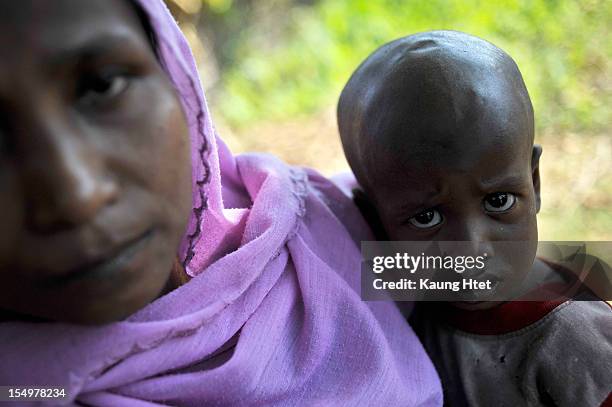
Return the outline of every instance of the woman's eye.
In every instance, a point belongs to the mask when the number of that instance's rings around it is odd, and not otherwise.
[[[514,194],[503,192],[495,192],[497,193],[490,194],[485,197],[484,203],[484,207],[486,211],[491,212],[504,212],[508,210],[513,207],[516,201],[516,198]]]
[[[108,76],[91,76],[86,78],[79,86],[78,93],[81,100],[87,104],[92,104],[110,100],[124,92],[129,85],[129,80],[127,76],[123,75],[112,75]]]
[[[410,224],[418,228],[423,229],[433,228],[442,222],[442,216],[438,210],[432,209],[428,209],[414,216],[409,219]]]

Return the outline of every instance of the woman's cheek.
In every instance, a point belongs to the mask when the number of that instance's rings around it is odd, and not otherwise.
[[[164,129],[164,137],[166,141],[166,150],[164,154],[168,168],[168,177],[166,180],[166,184],[163,189],[169,205],[167,209],[173,218],[173,222],[181,235],[185,228],[192,209],[192,170],[190,142],[189,132],[184,114],[179,102],[177,100],[172,109],[168,112]]]
[[[143,117],[142,128],[146,129],[142,134],[148,135],[150,141],[140,148],[146,152],[140,161],[143,166],[141,170],[146,181],[146,187],[155,201],[154,204],[159,212],[159,217],[168,236],[171,241],[166,242],[177,247],[186,227],[192,206],[190,138],[186,120],[180,101],[175,94],[172,85],[163,77],[158,77],[157,81],[150,82],[148,99],[156,101],[155,105],[151,106],[147,115]]]
[[[16,171],[11,166],[0,164],[0,224],[2,229],[0,233],[0,273],[4,271],[13,262],[12,255],[17,252],[16,248],[24,226],[24,222],[22,197],[23,195],[19,186]]]

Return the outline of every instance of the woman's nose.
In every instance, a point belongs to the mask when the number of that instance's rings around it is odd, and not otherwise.
[[[28,203],[27,214],[30,226],[40,232],[51,232],[60,229],[73,228],[92,219],[106,206],[115,200],[118,192],[118,185],[104,173],[104,159],[92,144],[79,134],[63,129],[46,129],[45,133],[37,137],[38,152],[26,158],[26,194]]]

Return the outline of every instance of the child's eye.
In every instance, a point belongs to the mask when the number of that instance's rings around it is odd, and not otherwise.
[[[129,85],[129,80],[127,76],[123,75],[91,75],[93,76],[88,76],[79,84],[78,95],[82,103],[90,105],[110,100],[124,92]]]
[[[436,226],[442,222],[442,217],[439,211],[432,209],[428,209],[414,216],[409,219],[410,224],[418,228],[422,229],[426,229],[431,228]]]
[[[515,195],[511,193],[501,192],[498,192],[487,195],[484,200],[484,207],[486,211],[491,212],[504,212],[512,208],[516,201]]]

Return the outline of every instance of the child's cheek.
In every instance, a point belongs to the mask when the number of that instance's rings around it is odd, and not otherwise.
[[[498,235],[495,240],[508,241],[526,241],[537,240],[537,228],[536,209],[533,201],[532,196],[526,196],[518,199],[515,208],[509,212],[501,216],[499,224],[497,229]]]

